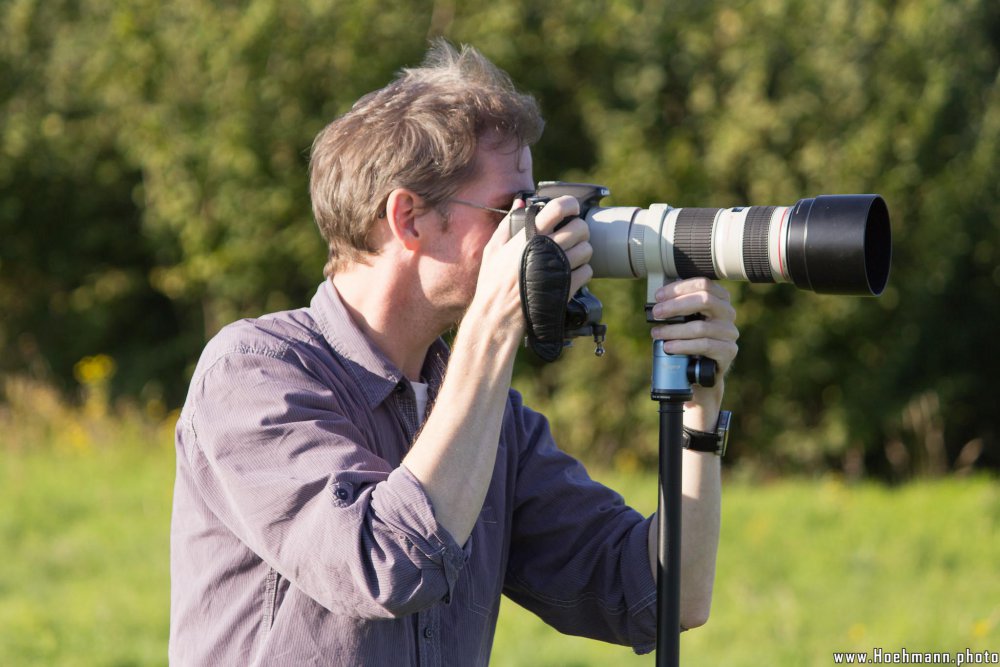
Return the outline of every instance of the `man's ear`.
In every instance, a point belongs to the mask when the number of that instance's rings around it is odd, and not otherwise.
[[[419,249],[422,242],[421,227],[417,223],[417,219],[425,213],[424,209],[423,200],[417,193],[405,188],[397,188],[389,194],[386,204],[385,215],[388,228],[393,238],[410,251]]]

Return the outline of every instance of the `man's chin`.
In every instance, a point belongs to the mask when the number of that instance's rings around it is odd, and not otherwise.
[[[445,332],[446,331],[453,329],[460,325],[464,319],[468,311],[472,301],[471,296],[467,301],[461,302],[456,302],[441,308],[441,321]]]

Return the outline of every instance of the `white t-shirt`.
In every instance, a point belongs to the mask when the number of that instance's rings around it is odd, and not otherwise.
[[[416,400],[418,421],[421,425],[424,420],[428,401],[428,385],[425,383],[415,382],[411,381],[410,383],[415,395]]]

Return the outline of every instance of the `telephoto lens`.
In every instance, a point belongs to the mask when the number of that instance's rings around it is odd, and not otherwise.
[[[880,295],[887,285],[891,261],[891,231],[888,209],[882,197],[876,194],[825,195],[803,199],[791,206],[751,206],[728,208],[675,208],[663,203],[647,207],[598,207],[597,202],[609,192],[601,186],[554,182],[540,183],[537,196],[540,201],[569,194],[581,201],[581,214],[588,223],[593,254],[590,262],[595,278],[642,278],[655,273],[669,279],[699,277],[765,283],[789,282],[800,288],[823,294]]]

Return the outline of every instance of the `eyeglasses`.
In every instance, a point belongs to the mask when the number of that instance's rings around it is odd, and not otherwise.
[[[510,211],[502,209],[491,207],[465,200],[454,198],[446,200],[451,203],[455,203],[487,211],[496,214],[494,222],[495,225],[499,225],[502,221],[504,217],[508,215]]]
[[[449,198],[447,202],[460,204],[487,211],[496,214],[496,218],[494,224],[499,225],[502,221],[513,209],[513,208],[507,210],[488,206],[466,200],[454,198]],[[534,190],[525,190],[517,193],[515,199],[526,200],[535,196]]]
[[[494,224],[499,225],[502,221],[513,209],[503,209],[491,207],[466,200],[455,198],[450,198],[445,202],[459,204],[487,211],[496,214]],[[535,193],[531,191],[525,191],[517,194],[518,199],[526,199]],[[384,208],[378,212],[378,218],[382,219],[386,217],[386,211]]]

